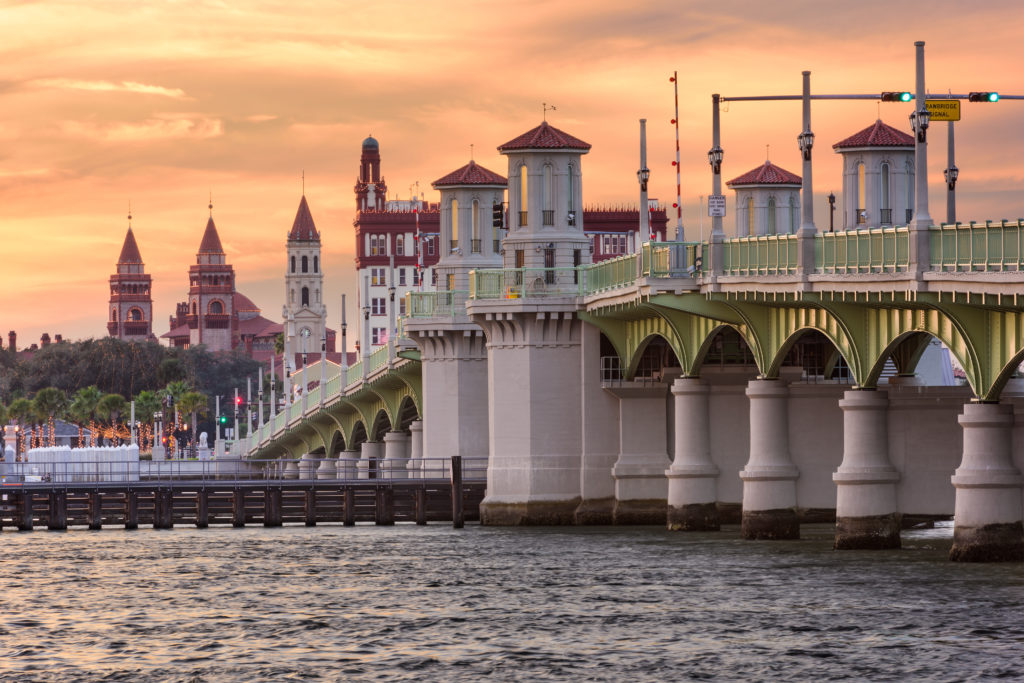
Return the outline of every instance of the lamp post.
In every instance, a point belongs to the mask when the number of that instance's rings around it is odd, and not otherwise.
[[[959,171],[955,164],[954,125],[954,121],[948,121],[948,154],[947,159],[948,165],[944,171],[944,175],[947,186],[947,213],[946,222],[950,224],[956,224],[956,212],[955,187]]]
[[[929,212],[927,173],[927,130],[930,120],[930,114],[926,106],[924,48],[925,43],[918,40],[915,44],[915,110],[910,116],[911,125],[916,134],[915,139],[915,200],[914,215],[909,227],[911,233],[909,261],[911,270],[920,273],[930,267],[929,242],[929,231],[932,221]]]
[[[831,191],[828,197],[828,201],[830,209],[830,216],[829,231],[834,233],[834,217],[836,197]]]
[[[713,135],[712,146],[708,153],[708,158],[712,171],[712,195],[716,199],[722,195],[721,169],[724,153],[720,143],[720,94],[712,94],[713,114]],[[710,240],[711,260],[710,267],[712,282],[722,271],[722,264],[724,234],[722,216],[714,215],[712,219]],[[705,261],[702,265],[707,273],[709,263]],[[711,201],[709,197],[709,205]]]
[[[640,119],[640,167],[637,172],[637,176],[640,187],[639,228],[636,236],[637,270],[638,275],[642,275],[642,241],[645,235],[649,239],[650,231],[648,205],[648,183],[650,176],[650,172],[646,162],[646,119]]]

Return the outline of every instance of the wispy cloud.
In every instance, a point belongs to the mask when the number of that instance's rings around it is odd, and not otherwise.
[[[130,81],[122,81],[88,80],[65,78],[44,78],[30,81],[30,85],[41,88],[46,88],[103,92],[120,92],[162,96],[177,99],[188,99],[184,90]]]
[[[157,141],[179,139],[208,139],[224,135],[224,125],[220,119],[185,115],[160,115],[140,122],[124,122],[98,123],[82,121],[65,121],[60,124],[62,132],[71,137],[79,137],[108,142],[126,142]]]

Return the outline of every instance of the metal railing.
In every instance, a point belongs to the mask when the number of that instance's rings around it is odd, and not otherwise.
[[[362,380],[362,360],[355,363],[351,366],[349,368],[347,377],[349,381],[349,386],[360,383]],[[345,387],[346,390],[349,387]]]
[[[420,292],[410,292],[406,294],[407,300],[407,316],[413,318],[450,317],[458,313],[464,312],[464,306],[470,292],[463,290],[452,290],[450,291]]]
[[[815,237],[815,271],[826,273],[874,273],[906,271],[909,266],[909,230],[905,227],[818,233]]]
[[[381,346],[370,354],[369,360],[368,371],[371,373],[387,364],[389,357],[389,345],[386,344]]]
[[[695,272],[696,259],[701,249],[701,244],[697,242],[649,242],[643,244],[641,250],[643,260],[642,265],[642,274],[646,277],[663,278],[692,276]]]
[[[542,210],[542,226],[554,226],[554,210]]]
[[[749,237],[727,240],[723,243],[723,273],[727,275],[774,275],[795,273],[797,266],[797,235],[787,234],[785,235],[770,235]]]
[[[1024,257],[1024,219],[1011,221],[959,224],[945,224],[931,228],[929,234],[932,269],[944,271],[1020,271]]]
[[[470,299],[515,299],[527,297],[567,296],[580,294],[581,288],[576,267],[559,268],[478,269],[470,271]]]
[[[636,254],[631,254],[580,267],[582,275],[579,279],[582,286],[582,292],[587,295],[610,290],[634,285],[637,278]]]

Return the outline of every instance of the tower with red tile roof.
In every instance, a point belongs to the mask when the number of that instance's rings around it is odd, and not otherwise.
[[[363,140],[360,162],[360,169],[355,188],[357,211],[375,210],[382,211],[385,207],[387,188],[386,184],[381,174],[380,164],[381,160],[379,142],[371,136]]]
[[[590,239],[583,233],[581,156],[589,152],[591,145],[542,121],[540,125],[496,148],[508,158],[508,231],[505,241],[504,266],[508,268],[535,268],[570,267],[590,262]]]
[[[116,266],[116,273],[110,276],[110,288],[109,313],[107,328],[110,336],[127,341],[142,341],[155,339],[152,332],[152,311],[151,276],[145,273],[144,265],[130,222]]]
[[[845,230],[909,224],[913,214],[915,181],[915,141],[913,136],[886,124],[879,119],[874,124],[833,145],[834,150],[843,157],[842,223]]]
[[[801,222],[800,194],[802,186],[801,177],[766,160],[764,164],[725,183],[735,191],[735,197],[736,237],[782,234],[795,234]]]
[[[294,320],[295,325],[287,330],[294,336],[287,340],[287,348],[296,353],[306,352],[319,354],[322,345],[326,345],[326,307],[323,301],[323,272],[320,234],[316,227],[304,194],[300,202],[286,245],[287,254],[285,283],[286,287],[283,315],[284,320]]]

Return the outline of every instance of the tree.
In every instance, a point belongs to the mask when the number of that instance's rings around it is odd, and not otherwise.
[[[79,447],[84,447],[83,440],[84,425],[88,424],[90,431],[95,439],[95,425],[97,405],[102,396],[102,392],[94,385],[77,390],[72,399],[68,411],[69,415],[79,425]]]
[[[179,409],[190,414],[191,418],[192,443],[194,449],[196,442],[196,435],[198,423],[198,415],[207,413],[209,397],[199,392],[188,392],[181,397],[178,403]]]
[[[96,411],[100,418],[106,420],[111,425],[111,434],[116,435],[118,430],[118,425],[120,417],[124,413],[127,403],[121,394],[105,394],[98,403]]]
[[[19,428],[24,436],[26,426],[34,413],[31,401],[25,398],[18,398],[13,401],[8,408],[9,417],[17,422]]]
[[[53,387],[48,387],[38,391],[33,400],[33,407],[39,417],[46,419],[49,430],[49,446],[56,446],[55,422],[56,418],[63,415],[68,405],[67,397],[63,391]]]
[[[152,423],[154,414],[161,409],[162,402],[160,396],[155,392],[147,390],[141,392],[135,397],[136,413],[136,419],[140,422],[146,424]],[[140,448],[142,444],[142,440],[140,437]]]
[[[284,336],[283,332],[276,335],[274,343],[274,350],[276,355],[282,355],[285,349]]]

